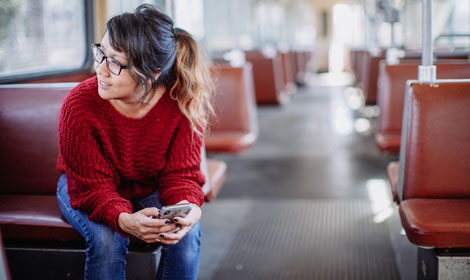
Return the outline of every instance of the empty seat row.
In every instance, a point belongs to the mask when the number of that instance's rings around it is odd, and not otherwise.
[[[391,162],[388,167],[388,173],[394,199],[398,204],[402,224],[410,241],[419,246],[435,248],[470,248],[470,220],[468,216],[470,205],[470,174],[468,170],[470,166],[470,112],[470,80],[438,80],[432,83],[420,83],[416,81],[410,82],[405,100],[404,123],[402,138],[404,142],[400,152],[400,162]]]
[[[291,95],[296,92],[296,84],[302,84],[311,56],[310,52],[304,51],[277,51],[271,55],[265,55],[262,51],[254,50],[245,52],[246,58],[253,66],[253,72],[256,100],[257,104],[263,105],[267,104],[274,105],[279,105],[286,104],[289,100]]]
[[[406,81],[409,80],[417,79],[419,61],[415,60],[402,60],[398,65],[388,65],[385,61],[381,61],[379,69],[378,86],[378,104],[380,111],[377,124],[376,143],[379,150],[384,153],[391,154],[398,154],[400,147],[400,140],[402,128],[402,120],[404,103],[405,97]],[[436,60],[437,76],[438,79],[461,79],[470,78],[470,63],[465,60]]]
[[[470,205],[470,174],[468,170],[470,166],[470,113],[470,79],[466,80],[440,80],[430,83],[409,82],[406,95],[403,116],[402,144],[400,150],[400,161],[389,163],[387,170],[394,201],[399,204],[399,213],[402,225],[410,242],[418,246],[418,279],[439,279],[451,271],[450,276],[462,277],[469,274],[468,264],[463,263],[470,258],[470,220],[468,216]]]

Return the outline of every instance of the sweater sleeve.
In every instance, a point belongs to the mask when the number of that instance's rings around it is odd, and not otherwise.
[[[166,165],[159,178],[160,194],[162,205],[170,205],[175,204],[183,200],[186,200],[199,206],[203,205],[204,199],[202,188],[205,182],[204,176],[200,168],[201,159],[202,137],[197,134],[192,132],[188,119],[183,116],[179,123],[169,148]]]
[[[59,122],[58,133],[60,154],[59,157],[62,160],[67,178],[71,206],[75,209],[81,210],[87,213],[90,220],[107,224],[122,235],[125,235],[118,227],[118,215],[123,212],[132,213],[132,204],[126,199],[120,196],[117,191],[117,174],[104,155],[104,150],[96,128],[93,124],[93,117],[85,111],[83,102],[78,102],[72,98],[66,99],[62,108]]]

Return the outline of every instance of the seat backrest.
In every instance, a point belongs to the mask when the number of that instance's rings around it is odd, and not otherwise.
[[[252,71],[252,65],[248,63],[239,67],[233,67],[227,64],[221,64],[217,66],[217,73],[214,104],[215,118],[210,118],[210,132],[251,132],[257,130],[256,109]]]
[[[284,102],[283,97],[284,92],[287,82],[285,79],[283,72],[283,65],[281,57],[278,52],[275,57],[266,57],[259,51],[246,51],[246,60],[252,64],[256,101],[259,104],[280,104]]]
[[[470,80],[440,80],[430,84],[410,82],[406,100],[406,110],[404,114],[404,123],[403,140],[407,145],[402,145],[400,169],[401,174],[400,183],[403,190],[403,199],[418,198],[470,198]]]
[[[365,101],[366,105],[377,105],[377,87],[378,81],[379,65],[380,61],[385,60],[385,51],[381,51],[378,56],[370,55],[366,57],[368,65],[365,69],[367,69],[366,76],[363,77],[364,81],[365,81],[363,90],[365,95]]]
[[[1,185],[0,194],[55,194],[57,182],[60,174],[56,169],[56,163],[59,150],[57,133],[60,110],[64,98],[77,83],[58,84],[0,85],[0,171]]]
[[[34,84],[0,85],[0,128],[2,132],[0,136],[0,177],[2,181],[0,187],[0,194],[31,194],[56,195],[57,182],[60,175],[56,168],[56,164],[59,151],[58,144],[58,121],[63,100],[76,83],[62,83],[58,84]],[[209,174],[206,159],[205,146],[202,146],[201,161],[201,169],[207,179],[203,189],[205,195],[210,191]]]
[[[360,84],[362,81],[364,62],[363,64],[364,59],[363,57],[367,55],[368,55],[368,51],[364,49],[353,49],[355,50],[351,50],[352,60],[352,69],[353,69],[356,80],[356,82]]]
[[[380,65],[378,91],[378,103],[380,110],[380,114],[378,120],[378,131],[383,134],[390,133],[400,133],[402,128],[402,123],[406,84],[407,80],[417,79],[418,67],[421,61],[415,60],[405,60],[396,65],[387,65],[384,60]],[[463,60],[436,60],[437,76],[438,79],[461,79],[470,78],[470,62]]]
[[[296,75],[294,67],[293,53],[290,51],[279,51],[279,56],[281,57],[283,72],[284,80],[288,83],[296,83],[295,79]]]

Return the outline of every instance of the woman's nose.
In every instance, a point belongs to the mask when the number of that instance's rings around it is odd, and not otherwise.
[[[100,64],[96,62],[95,63],[95,69],[96,73],[101,75],[102,76],[109,76],[110,74],[110,73],[106,66],[106,60],[103,60]]]

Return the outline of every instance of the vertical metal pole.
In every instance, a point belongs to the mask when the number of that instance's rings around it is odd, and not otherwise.
[[[433,45],[432,36],[432,0],[422,0],[422,64],[418,68],[418,78],[419,82],[423,83],[428,82],[432,82],[436,80],[436,68],[433,64],[433,54],[432,43]]]
[[[432,0],[422,0],[422,66],[431,66],[433,57],[432,42]]]

